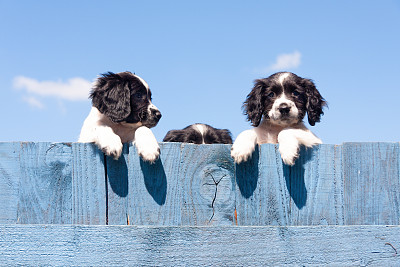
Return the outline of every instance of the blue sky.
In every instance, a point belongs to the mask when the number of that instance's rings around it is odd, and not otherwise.
[[[82,123],[89,112],[91,104],[87,97],[90,83],[100,74],[108,71],[117,72],[128,70],[136,73],[147,81],[153,93],[153,102],[163,113],[162,121],[152,130],[160,142],[169,129],[179,129],[196,122],[207,123],[215,127],[231,129],[234,139],[242,131],[251,127],[242,113],[241,105],[252,88],[254,79],[266,77],[278,71],[290,71],[313,80],[329,105],[320,123],[310,129],[326,143],[335,144],[352,141],[367,142],[371,141],[398,142],[400,138],[399,108],[400,90],[400,0],[362,1],[77,1],[22,1],[0,0],[0,89],[2,93],[0,141],[36,141],[69,142],[77,140]]]

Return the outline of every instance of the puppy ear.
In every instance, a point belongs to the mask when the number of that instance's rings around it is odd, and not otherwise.
[[[231,135],[231,132],[227,129],[220,129],[218,130],[219,132],[219,136],[220,138],[219,143],[226,144],[231,144],[233,143]]]
[[[169,130],[163,140],[163,142],[183,142],[184,136],[184,131],[180,130]]]
[[[324,113],[322,109],[325,105],[326,107],[326,102],[320,94],[312,80],[307,79],[303,79],[303,86],[306,90],[307,100],[306,108],[307,110],[309,125],[314,126],[316,122],[320,122],[321,115],[325,114]]]
[[[102,74],[102,76],[98,78],[90,95],[92,102],[93,106],[97,108],[98,110],[109,118],[114,122],[119,122],[124,120],[131,113],[130,100],[130,90],[128,84],[128,82],[123,80],[120,75],[109,72],[108,73]]]
[[[252,126],[257,127],[260,123],[262,116],[264,112],[264,106],[263,95],[265,90],[264,86],[266,85],[260,80],[256,80],[254,86],[252,90],[248,95],[243,105],[244,114],[247,115],[247,120],[252,122]]]

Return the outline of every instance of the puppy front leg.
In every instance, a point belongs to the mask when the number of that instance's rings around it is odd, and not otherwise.
[[[160,154],[160,149],[157,141],[154,135],[150,129],[144,126],[140,126],[135,132],[135,138],[134,143],[136,146],[139,156],[141,156],[142,157],[144,161],[155,162],[158,158]]]
[[[288,128],[281,131],[278,136],[279,149],[283,162],[288,165],[292,166],[295,164],[295,160],[298,158],[299,148],[300,145],[304,145],[307,147],[311,147],[318,144],[322,144],[322,141],[311,132],[312,131],[307,130],[299,129]]]
[[[239,134],[231,148],[231,155],[235,162],[235,163],[239,164],[240,163],[248,160],[251,156],[255,149],[255,148],[257,141],[257,136],[256,132],[252,129],[250,130],[246,130]]]
[[[111,128],[106,126],[98,126],[95,130],[95,134],[96,138],[94,141],[95,143],[106,155],[111,156],[116,160],[119,158],[122,152],[123,145],[119,136],[115,134]]]
[[[299,148],[299,143],[296,137],[295,133],[295,129],[283,129],[278,135],[279,150],[281,155],[281,157],[284,163],[288,165],[293,166],[298,156]]]

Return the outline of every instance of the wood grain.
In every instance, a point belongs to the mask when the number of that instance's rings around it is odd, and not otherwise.
[[[86,144],[72,143],[72,155],[73,159],[72,164],[73,168],[72,189],[71,193],[72,203],[72,224],[106,224],[107,218],[106,213],[107,209],[106,204],[106,178],[104,164],[104,154],[93,144]]]
[[[307,149],[303,147],[300,152],[300,158],[293,167],[285,166],[286,173],[284,170],[285,178],[291,197],[290,214],[290,225],[344,225],[343,210],[343,184],[341,172],[342,156],[341,146],[325,145],[321,145],[311,149]]]
[[[126,147],[123,157],[117,161],[107,158],[108,186],[108,208],[109,224],[154,225],[181,225],[181,204],[182,196],[181,185],[178,180],[179,176],[180,158],[180,144],[160,144],[161,154],[160,159],[153,164],[143,161],[138,155],[135,147],[131,145]]]
[[[357,265],[400,266],[400,148],[398,143],[347,143],[343,145],[320,145],[310,149],[302,148],[296,164],[291,167],[283,164],[277,145],[266,144],[257,147],[251,160],[236,166],[230,156],[230,145],[198,145],[175,143],[160,143],[162,157],[153,164],[141,161],[133,145],[124,145],[123,154],[119,160],[108,158],[93,144],[51,143],[47,142],[33,143],[0,143],[0,245],[1,265],[11,266],[18,265],[104,266],[113,265],[159,266],[170,265],[202,266],[249,265],[274,266],[278,265],[349,266]]]
[[[16,142],[10,143],[0,142],[0,224],[4,224],[15,223],[18,221],[18,211],[19,189],[21,173],[20,172],[20,151],[21,147],[20,143]]]
[[[43,142],[41,143],[21,143],[20,158],[20,170],[21,174],[19,187],[18,214],[18,223],[29,224],[35,224],[52,223],[57,224],[72,223],[72,161],[71,144],[55,143],[49,143]]]
[[[36,143],[15,142],[11,143],[0,143],[0,223],[45,224],[94,224],[184,226],[230,225],[251,226],[279,225],[283,226],[312,225],[400,225],[400,206],[399,143],[349,143],[342,145],[321,145],[311,149],[301,148],[299,159],[293,167],[286,166],[282,162],[277,145],[267,144],[257,147],[251,160],[236,166],[230,157],[230,145],[198,145],[174,143],[160,143],[162,157],[154,164],[143,162],[132,145],[125,145],[123,155],[118,161],[107,157],[93,144],[75,144],[42,142]]]
[[[399,156],[399,143],[347,143],[343,145],[343,164],[344,198],[345,224],[351,225],[356,224],[387,225],[398,225],[400,222],[400,193]]]
[[[220,224],[233,224],[234,212],[234,165],[229,153],[230,147],[225,145],[203,146],[174,143],[168,144],[160,143],[161,157],[155,163],[151,164],[140,159],[134,146],[129,146],[129,150],[117,162],[107,157],[107,171],[109,180],[108,201],[109,224],[156,225],[207,225],[215,223]]]
[[[27,266],[35,265],[68,266],[176,266],[280,266],[284,265],[295,266],[367,266],[400,266],[399,248],[400,226],[316,226],[276,227],[272,226],[250,227],[217,226],[201,227],[157,227],[135,226],[94,226],[72,225],[0,225],[0,253],[3,265],[10,266],[20,265]]]
[[[183,144],[181,152],[181,163],[178,181],[182,189],[183,194],[182,205],[182,225],[230,225],[234,224],[235,205],[235,172],[233,160],[230,156],[230,146],[221,144],[215,145],[203,145]]]
[[[282,162],[277,145],[260,145],[254,153],[251,160],[236,166],[236,180],[237,184],[236,199],[236,205],[238,220],[238,225],[288,225],[289,221],[290,196],[285,184]]]

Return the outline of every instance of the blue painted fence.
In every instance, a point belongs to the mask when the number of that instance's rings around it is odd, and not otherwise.
[[[64,143],[0,143],[0,265],[102,265],[184,265],[188,266],[221,265],[337,265],[342,266],[361,265],[400,266],[400,143],[346,143],[342,145],[320,145],[312,149],[302,149],[296,165],[292,167],[282,164],[277,145],[268,144],[258,147],[250,161],[236,166],[230,156],[230,145],[196,145],[176,143],[161,143],[161,158],[154,164],[143,162],[138,156],[133,146],[124,146],[123,156],[117,161],[107,157],[92,144]]]

